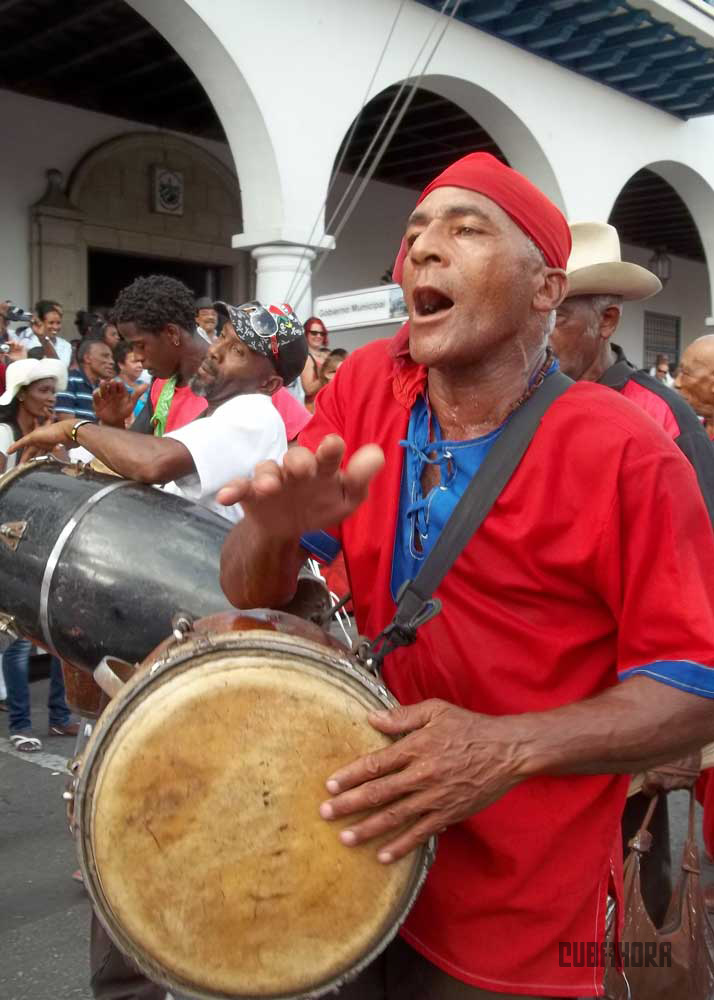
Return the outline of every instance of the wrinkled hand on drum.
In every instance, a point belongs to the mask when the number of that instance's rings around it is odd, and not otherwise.
[[[345,846],[354,846],[389,835],[395,837],[379,846],[377,856],[382,863],[388,864],[402,858],[432,836],[493,803],[521,780],[512,749],[507,720],[475,714],[440,700],[429,700],[419,704],[371,714],[368,721],[381,732],[393,736],[407,734],[388,747],[362,757],[332,774],[325,785],[332,797],[320,806],[320,815],[327,820],[335,820],[370,811],[368,816],[341,830],[340,839]]]

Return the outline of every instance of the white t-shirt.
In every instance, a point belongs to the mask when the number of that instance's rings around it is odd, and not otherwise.
[[[70,342],[61,336],[58,336],[49,338],[59,360],[69,369],[72,353],[72,348]],[[41,342],[29,327],[19,335],[9,332],[9,339],[13,340],[21,344],[28,350],[42,347]]]
[[[181,442],[189,450],[197,472],[163,486],[165,491],[199,503],[235,523],[243,517],[239,503],[228,508],[216,502],[215,495],[224,486],[237,477],[250,476],[257,463],[268,460],[281,461],[287,449],[285,425],[269,396],[261,394],[248,394],[237,396],[220,405],[211,416],[198,418],[187,425],[164,436]]]
[[[4,471],[8,471],[16,465],[18,457],[16,453],[9,455],[7,453],[9,447],[13,444],[14,440],[13,429],[9,424],[4,423],[0,423],[0,454],[4,456],[5,460]]]

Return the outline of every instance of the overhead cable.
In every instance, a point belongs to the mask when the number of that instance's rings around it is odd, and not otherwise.
[[[462,0],[456,0],[427,58],[396,116],[386,136],[364,176],[343,217],[338,224],[333,236],[337,237],[341,233],[364,192],[409,107],[450,23],[461,5]],[[326,231],[330,231],[344,203],[349,196],[400,99],[403,92],[409,86],[408,82],[440,22],[441,17],[452,0],[444,0],[420,48],[379,125],[337,206],[332,213],[325,227]],[[307,249],[306,247],[289,287],[289,295],[298,289],[301,278],[300,267]],[[313,277],[318,273],[324,263],[325,253],[316,263],[312,273]],[[344,143],[340,167],[347,150],[347,143]],[[337,168],[333,173],[330,189],[337,178]],[[320,218],[327,202],[327,197],[320,211]],[[295,304],[296,309],[304,294],[304,291]],[[386,51],[386,45],[380,58],[380,63]],[[402,10],[401,6],[396,17]],[[354,133],[354,126],[350,134]]]
[[[338,176],[365,107],[368,102],[370,93],[383,62],[397,24],[407,0],[401,0],[400,4],[392,23],[373,72],[364,94],[360,108],[354,119],[340,153],[337,164],[333,169],[324,200],[318,212],[308,238],[307,245],[303,250],[297,269],[292,278],[285,301],[289,302],[295,284],[299,277],[300,269],[313,238],[323,219],[328,200]]]
[[[462,0],[456,0],[455,5],[448,15],[447,20],[440,33],[423,68],[411,87],[405,100],[374,158],[363,178],[359,187],[333,234],[336,239],[342,232],[355,209],[366,187],[370,181],[411,103],[448,27],[461,5]],[[312,272],[312,278],[318,274],[324,261],[326,254],[317,263]],[[450,0],[445,0],[440,13],[442,13]]]

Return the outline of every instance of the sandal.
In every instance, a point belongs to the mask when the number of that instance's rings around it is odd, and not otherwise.
[[[14,749],[19,752],[28,753],[34,753],[42,750],[42,744],[40,740],[30,735],[16,733],[10,735],[10,741]]]

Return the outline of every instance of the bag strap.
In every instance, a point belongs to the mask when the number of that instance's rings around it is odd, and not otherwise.
[[[384,658],[397,647],[409,645],[415,641],[418,627],[433,618],[441,609],[441,602],[432,596],[467,543],[483,522],[519,464],[550,404],[575,383],[558,370],[545,378],[542,384],[510,418],[461,497],[415,579],[405,581],[398,594],[396,612],[391,622],[360,655],[370,660],[372,668],[378,671]]]

